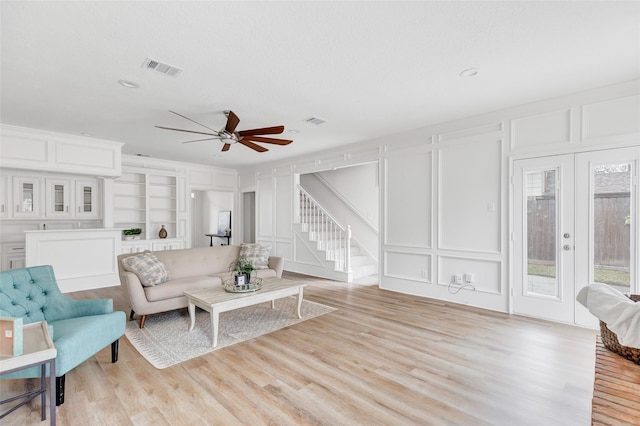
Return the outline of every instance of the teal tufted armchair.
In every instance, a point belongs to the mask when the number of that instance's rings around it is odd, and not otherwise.
[[[52,266],[47,265],[4,271],[0,272],[0,316],[23,317],[23,324],[46,320],[49,326],[54,344],[57,350],[56,365],[56,406],[64,403],[65,374],[110,344],[111,348],[112,362],[116,363],[118,356],[118,339],[124,334],[126,319],[125,313],[121,311],[114,312],[112,299],[74,300],[64,296],[58,287]],[[40,378],[40,367],[34,367],[2,376],[1,379],[30,378]]]

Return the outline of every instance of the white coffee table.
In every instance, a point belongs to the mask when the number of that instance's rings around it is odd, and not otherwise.
[[[195,310],[196,306],[210,313],[212,328],[212,347],[217,347],[219,324],[219,313],[270,301],[273,309],[275,305],[275,300],[297,294],[297,306],[294,313],[301,319],[300,310],[303,298],[303,289],[307,284],[300,281],[274,277],[263,279],[261,289],[255,292],[237,293],[226,292],[222,285],[213,288],[186,292],[183,294],[187,297],[190,320],[189,332],[195,328]]]

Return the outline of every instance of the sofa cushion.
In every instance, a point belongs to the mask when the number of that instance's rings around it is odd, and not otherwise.
[[[201,276],[207,276],[222,272],[228,271],[229,264],[238,257],[239,250],[239,246],[215,246],[213,247],[205,247],[177,250],[158,251],[154,253],[165,265],[171,276],[171,279],[177,279]]]
[[[264,246],[260,244],[256,244],[242,243],[240,249],[239,258],[246,258],[252,265],[254,269],[260,270],[264,269],[268,269],[268,260],[269,256],[270,246]]]
[[[213,276],[194,276],[194,277],[175,279],[168,282],[160,286],[146,287],[144,289],[146,297],[149,302],[153,302],[170,299],[183,296],[185,291],[190,291],[221,286],[222,281],[219,277]]]
[[[127,257],[122,260],[123,267],[128,271],[135,273],[138,277],[143,286],[148,287],[164,283],[170,279],[170,275],[165,266],[152,252],[145,252],[134,256]]]

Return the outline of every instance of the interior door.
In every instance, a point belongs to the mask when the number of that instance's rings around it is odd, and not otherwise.
[[[556,156],[514,161],[514,231],[513,236],[514,258],[514,284],[512,288],[513,306],[514,313],[562,322],[573,322],[574,318],[574,194],[574,155],[562,155]]]
[[[580,288],[593,283],[605,283],[623,292],[639,293],[638,275],[640,235],[637,224],[640,219],[638,204],[638,164],[640,160],[640,146],[546,157],[514,161],[513,224],[513,272],[512,295],[514,313],[596,328],[598,321],[587,310],[574,300]]]

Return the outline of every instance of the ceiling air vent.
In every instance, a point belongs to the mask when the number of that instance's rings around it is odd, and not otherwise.
[[[318,125],[328,122],[326,120],[316,117],[310,117],[303,121],[310,123]]]
[[[150,58],[147,58],[144,63],[143,67],[150,70],[153,70],[171,77],[176,77],[184,70],[175,66],[160,62]]]

